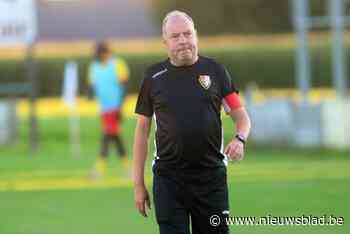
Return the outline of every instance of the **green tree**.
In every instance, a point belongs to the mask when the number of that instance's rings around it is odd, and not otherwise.
[[[216,1],[210,0],[178,0],[174,1],[170,0],[152,0],[155,20],[160,25],[162,20],[167,12],[175,9],[184,11],[191,15],[195,21],[198,30],[200,34],[209,35],[235,33],[266,33],[289,32],[293,31],[291,16],[290,0],[220,0]],[[315,15],[325,14],[325,0],[310,0],[310,14]]]

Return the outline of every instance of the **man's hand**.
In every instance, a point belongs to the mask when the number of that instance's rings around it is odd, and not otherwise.
[[[142,216],[147,217],[147,209],[151,209],[151,204],[149,194],[145,186],[143,185],[139,185],[141,186],[135,186],[135,201],[136,207]]]
[[[224,152],[231,160],[238,161],[242,160],[244,157],[244,144],[240,141],[238,139],[234,138],[226,147]]]

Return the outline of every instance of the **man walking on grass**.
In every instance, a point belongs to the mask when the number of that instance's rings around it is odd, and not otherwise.
[[[190,16],[183,12],[173,11],[167,14],[163,22],[163,39],[166,46],[169,58],[148,68],[140,90],[135,111],[138,115],[135,135],[133,164],[134,168],[133,175],[136,207],[142,215],[147,216],[147,210],[150,206],[150,198],[144,182],[144,169],[147,156],[149,135],[152,117],[154,117],[156,128],[156,151],[152,169],[154,174],[153,181],[153,194],[156,217],[159,227],[160,234],[188,234],[192,223],[192,234],[223,234],[228,233],[228,226],[223,222],[218,226],[210,222],[210,218],[215,215],[223,221],[229,215],[227,176],[227,157],[233,160],[242,160],[244,156],[244,146],[250,131],[250,121],[246,111],[241,102],[233,81],[223,65],[210,58],[198,55],[198,41],[194,23]],[[232,133],[232,139],[223,151],[223,135],[221,119],[221,106],[232,118],[236,124],[236,133]]]

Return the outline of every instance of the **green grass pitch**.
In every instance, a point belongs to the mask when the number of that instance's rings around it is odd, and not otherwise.
[[[81,159],[74,159],[70,153],[67,119],[40,119],[40,150],[35,156],[28,153],[27,136],[27,127],[25,122],[21,122],[19,143],[11,146],[1,146],[0,151],[0,234],[113,234],[118,233],[141,234],[154,234],[158,232],[153,209],[147,219],[140,217],[134,206],[133,188],[130,180],[123,176],[120,163],[114,155],[114,148],[111,152],[106,179],[92,183],[86,178],[98,152],[99,138],[99,120],[95,118],[81,118]],[[344,217],[345,225],[338,226],[231,226],[231,233],[268,234],[296,234],[300,233],[321,234],[343,234],[350,233],[349,221],[350,217],[350,152],[338,152],[326,150],[301,150],[278,147],[254,147],[248,144],[245,160],[239,163],[230,163],[228,180],[230,195],[231,215],[240,216],[296,216],[307,215],[320,216],[325,214]],[[124,137],[131,158],[131,152],[135,123],[135,119],[124,119]],[[233,126],[229,119],[224,118],[225,134],[225,143],[230,139]],[[152,176],[150,172],[152,153],[147,164],[147,184],[150,191]],[[150,145],[153,152],[153,141]]]

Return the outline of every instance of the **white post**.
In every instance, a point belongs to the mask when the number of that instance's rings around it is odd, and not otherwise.
[[[294,27],[297,33],[297,46],[296,61],[295,59],[296,64],[297,84],[300,91],[302,95],[303,103],[308,103],[308,96],[310,88],[310,61],[308,39],[307,34],[309,25],[308,16],[308,0],[292,0],[293,8],[293,19]]]
[[[76,98],[78,91],[78,66],[76,62],[71,61],[71,62],[66,63],[64,73],[63,95],[63,99],[64,103],[68,106],[69,110],[69,129],[70,133],[71,151],[74,158],[80,158],[80,121],[76,103]]]
[[[333,80],[337,95],[338,98],[345,98],[347,90],[346,69],[346,60],[344,42],[344,33],[343,33],[345,25],[344,8],[344,0],[328,0],[329,12],[331,22],[332,34],[332,57]]]

